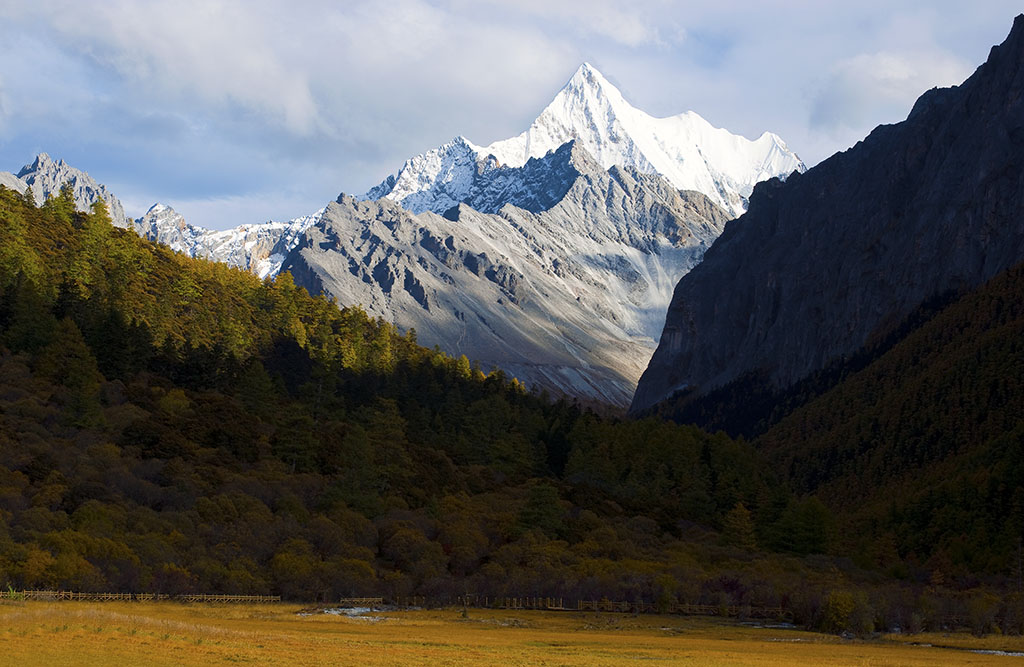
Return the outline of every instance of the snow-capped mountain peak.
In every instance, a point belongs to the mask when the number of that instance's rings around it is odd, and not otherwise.
[[[736,217],[745,211],[747,199],[756,182],[806,169],[803,164],[778,136],[767,131],[754,141],[715,127],[693,111],[658,119],[632,106],[615,86],[589,63],[583,63],[527,130],[520,135],[481,147],[462,137],[407,161],[400,171],[367,193],[363,199],[387,197],[416,213],[428,210],[441,213],[462,200],[472,188],[473,179],[490,164],[519,168],[532,158],[540,158],[573,139],[606,169],[615,165],[633,167],[644,173],[659,173],[679,189],[701,191]]]
[[[481,149],[462,136],[457,136],[451,141],[437,148],[408,160],[396,176],[390,177],[367,194],[364,199],[378,199],[383,196],[401,202],[405,208],[416,213],[432,210],[441,213],[462,201],[471,187],[473,178],[477,171],[477,164],[481,159]]]
[[[602,99],[612,106],[628,106],[620,91],[605,78],[602,73],[585,61],[577,70],[549,106],[549,109],[561,100],[570,100],[578,102]]]

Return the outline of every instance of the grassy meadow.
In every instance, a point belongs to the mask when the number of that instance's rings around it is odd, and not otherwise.
[[[712,620],[670,616],[470,610],[464,619],[461,610],[388,612],[353,618],[319,613],[304,616],[297,605],[230,606],[165,603],[72,603],[12,602],[0,605],[0,652],[6,665],[80,665],[269,664],[449,665],[472,664],[541,665],[619,665],[633,662],[694,665],[896,665],[1003,664],[1020,658],[971,653],[961,649],[1023,650],[1021,638],[975,638],[965,635],[934,635],[861,641],[787,629],[759,628]],[[948,648],[919,646],[911,642],[940,644]]]

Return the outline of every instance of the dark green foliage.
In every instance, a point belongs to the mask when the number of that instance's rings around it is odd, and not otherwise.
[[[539,530],[552,537],[557,536],[564,531],[564,516],[565,510],[557,489],[549,483],[542,482],[532,485],[529,489],[526,499],[519,513],[519,523],[522,528],[527,530],[534,529]]]
[[[778,550],[799,554],[821,554],[827,552],[834,529],[834,519],[828,510],[820,500],[812,496],[799,501],[791,500],[777,522],[772,527],[772,531],[768,540],[769,545]]]
[[[49,379],[66,390],[64,402],[68,422],[76,426],[98,425],[101,421],[100,390],[103,378],[99,373],[96,360],[75,323],[66,317],[57,324],[50,343],[41,349],[35,360],[35,373]]]
[[[916,565],[945,582],[969,582],[982,573],[1007,576],[1015,572],[1018,540],[1024,532],[1024,266],[1018,266],[973,292],[953,300],[863,368],[787,417],[757,440],[757,444],[800,492],[815,493],[843,518],[840,547],[864,562],[900,576],[909,576]]]
[[[786,606],[800,623],[822,626],[824,601],[833,590],[859,590],[845,626],[863,633],[879,618],[937,628],[951,615],[1019,628],[1019,606],[968,603],[943,587],[964,582],[965,563],[989,562],[993,571],[1008,571],[1007,539],[1024,521],[1024,492],[1016,492],[1024,470],[1021,428],[1002,430],[990,449],[955,449],[973,476],[926,477],[937,495],[889,494],[890,503],[843,511],[838,520],[813,496],[795,497],[746,442],[652,419],[618,422],[525,392],[520,384],[420,346],[393,326],[304,293],[285,275],[269,283],[223,266],[184,258],[109,225],[100,209],[83,215],[59,199],[41,209],[0,188],[0,584],[85,590],[253,593],[275,592],[301,600],[373,595],[520,595],[647,600],[669,608],[674,602]],[[837,450],[767,448],[807,493],[815,482],[833,498],[860,497],[820,470],[828,455],[845,462],[839,473],[877,474],[877,469],[848,454],[848,433],[840,429],[827,435],[841,445]],[[997,373],[980,351],[981,384],[993,392],[983,414],[1004,426],[1021,414],[1005,356]],[[974,405],[965,401],[944,407],[952,419],[973,419],[980,433],[991,433]],[[851,534],[867,536],[856,559],[870,574],[834,554]],[[878,591],[878,570],[910,582]],[[918,534],[939,535],[942,549],[930,554]],[[938,461],[950,443],[928,436]],[[871,518],[846,532],[849,516]],[[902,442],[924,446],[901,431]],[[951,487],[957,502],[942,504]],[[932,588],[911,588],[924,577]]]

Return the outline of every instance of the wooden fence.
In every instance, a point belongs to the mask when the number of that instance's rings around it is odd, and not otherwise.
[[[262,603],[281,602],[281,596],[253,595],[227,595],[205,594],[192,594],[175,596],[175,600],[187,602],[204,602],[227,603]]]
[[[781,607],[768,607],[750,606],[681,604],[677,603],[660,606],[652,603],[638,602],[616,602],[605,600],[598,601],[579,601],[576,608],[581,611],[598,611],[628,613],[663,613],[688,615],[730,617],[741,618],[780,619],[786,618],[791,615]]]
[[[556,610],[563,611],[572,610],[576,608],[564,606],[563,598],[541,597],[499,597],[495,598],[475,596],[459,596],[455,601],[456,605],[483,608],[518,609]]]
[[[646,602],[613,601],[605,599],[599,600],[579,600],[566,602],[564,598],[544,597],[491,597],[471,595],[464,595],[448,601],[447,605],[482,608],[623,613],[665,613],[670,614],[787,620],[792,618],[792,614],[781,607],[773,607],[721,605],[704,605],[673,603],[662,605]]]
[[[237,595],[191,594],[174,595],[151,593],[86,593],[67,591],[39,590],[0,590],[0,599],[58,601],[149,601],[170,600],[182,602],[238,603],[269,603],[282,601],[280,596],[258,595]]]

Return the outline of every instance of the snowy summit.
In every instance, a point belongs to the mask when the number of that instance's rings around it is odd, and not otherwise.
[[[779,136],[767,131],[754,141],[715,127],[693,111],[665,118],[655,118],[629,104],[617,88],[589,63],[584,63],[526,131],[515,137],[480,147],[461,136],[449,143],[407,161],[400,171],[366,193],[365,200],[386,197],[417,213],[429,210],[440,213],[466,199],[479,173],[495,166],[523,167],[530,158],[540,158],[574,138],[605,169],[615,165],[635,168],[642,173],[658,173],[679,189],[699,191],[736,217],[744,212],[753,186],[761,180],[805,170],[804,164]]]

